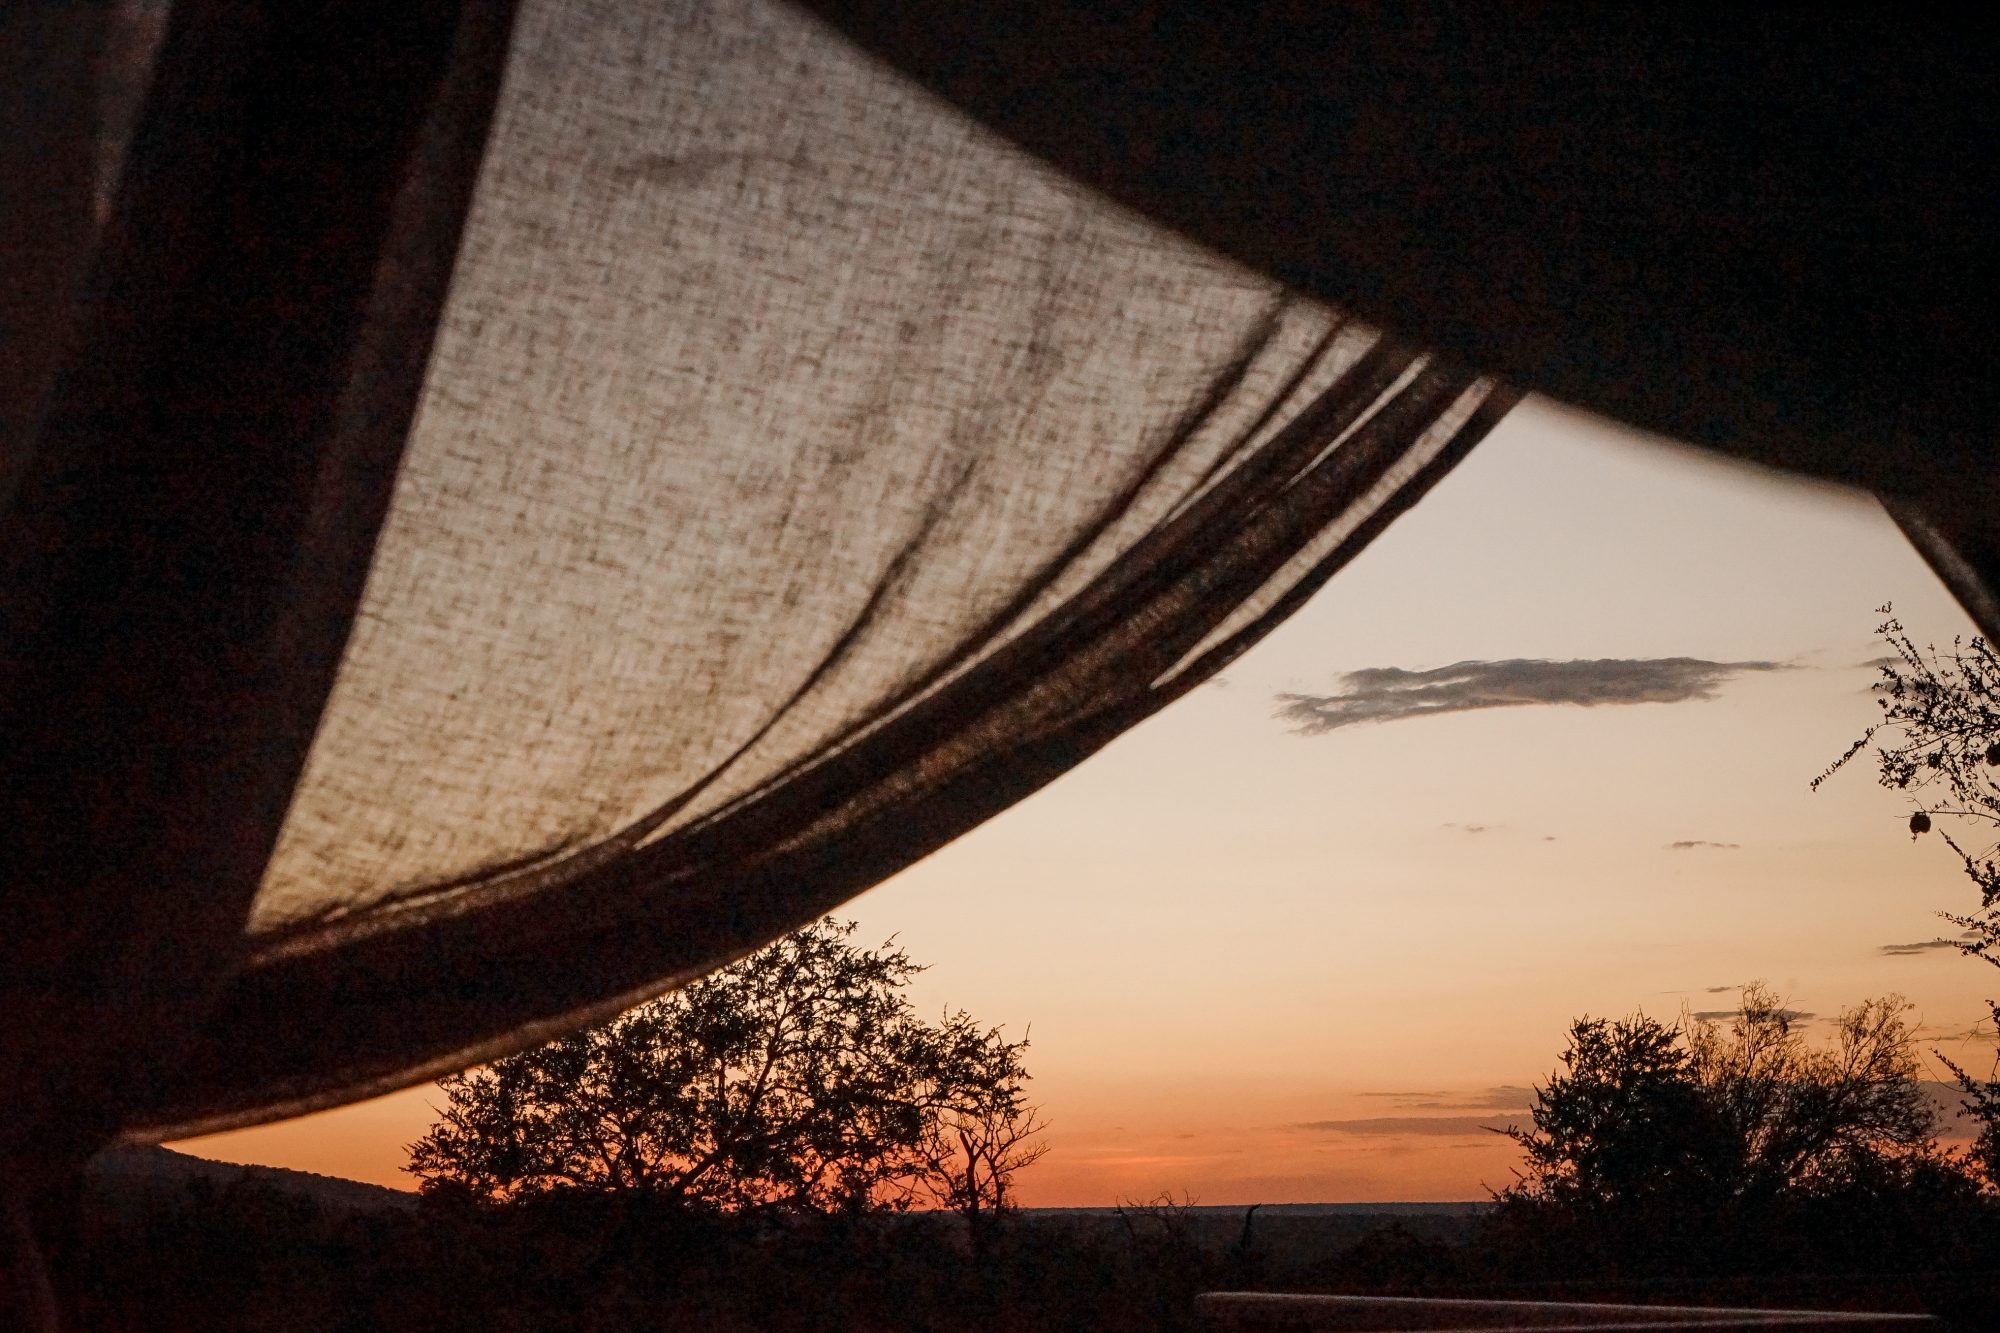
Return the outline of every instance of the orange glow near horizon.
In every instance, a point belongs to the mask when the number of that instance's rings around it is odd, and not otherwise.
[[[1860,767],[1811,795],[1806,783],[1869,722],[1873,608],[1889,598],[1920,642],[1973,630],[1874,502],[1644,442],[1582,415],[1531,401],[1309,606],[1228,671],[1026,802],[848,905],[868,943],[892,936],[929,969],[915,985],[920,1010],[957,1007],[1031,1037],[1032,1092],[1050,1121],[1050,1154],[1018,1182],[1028,1206],[1099,1206],[1171,1192],[1211,1204],[1474,1199],[1512,1179],[1513,1145],[1479,1126],[1524,1120],[1524,1087],[1546,1078],[1575,1015],[1725,1010],[1740,984],[1760,979],[1819,1016],[1885,991],[1909,997],[1926,1042],[1982,1073],[1994,1041],[1975,1035],[1992,973],[1950,950],[1886,953],[1883,946],[1932,940],[1971,893],[1947,850],[1897,832],[1907,812]],[[1677,703],[1494,708],[1297,734],[1273,714],[1279,693],[1326,692],[1342,673],[1368,667],[1432,668],[1464,660],[1616,658],[1778,663]],[[407,1187],[402,1148],[427,1128],[438,1093],[425,1087],[299,1120],[180,1144],[184,1150]]]

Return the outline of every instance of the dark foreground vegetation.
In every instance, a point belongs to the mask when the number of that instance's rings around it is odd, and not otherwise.
[[[1203,1289],[1246,1289],[1590,1299],[1937,1311],[1964,1329],[1985,1328],[2000,1303],[2000,1216],[1990,1202],[1964,1194],[1831,1197],[1698,1217],[1645,1211],[1565,1218],[1503,1204],[1477,1217],[1378,1222],[1156,1204],[1082,1217],[1019,1214],[985,1222],[977,1243],[959,1214],[778,1215],[705,1212],[641,1196],[559,1195],[497,1207],[429,1199],[410,1206],[361,1208],[295,1193],[248,1173],[237,1181],[102,1181],[92,1200],[81,1258],[83,1327],[98,1330],[363,1330],[490,1333],[536,1330],[1170,1330],[1198,1328],[1192,1298]]]

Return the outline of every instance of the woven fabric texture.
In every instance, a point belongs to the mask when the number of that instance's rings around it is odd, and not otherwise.
[[[776,4],[543,2],[525,5],[420,410],[341,671],[248,926],[248,956],[192,1057],[135,1128],[147,1134],[210,1128],[362,1096],[498,1054],[657,992],[817,915],[1042,784],[1227,661],[1421,492],[1512,402],[1507,392],[1284,291],[1084,192],[856,52],[808,17]]]

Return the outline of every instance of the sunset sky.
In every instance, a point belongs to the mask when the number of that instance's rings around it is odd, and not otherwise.
[[[1028,1205],[1103,1205],[1171,1190],[1204,1203],[1472,1199],[1510,1180],[1511,1145],[1480,1127],[1524,1119],[1528,1085],[1547,1076],[1573,1015],[1728,1010],[1741,983],[1764,979],[1796,1008],[1823,1016],[1887,990],[1914,1000],[1929,1043],[1983,1072],[1993,1045],[1968,1036],[2000,974],[1933,942],[1972,892],[1944,846],[1903,832],[1907,809],[1859,767],[1812,795],[1806,785],[1873,717],[1874,608],[1888,599],[1920,642],[1972,633],[1970,624],[1871,499],[1747,470],[1619,431],[1583,415],[1532,400],[1296,617],[1233,668],[1025,803],[850,904],[869,942],[892,935],[930,969],[916,987],[919,1008],[958,1007],[1032,1037],[1033,1090],[1051,1123],[1049,1155],[1019,1182]],[[176,1144],[189,1152],[408,1186],[402,1148],[426,1129],[439,1094],[428,1087],[284,1124]]]

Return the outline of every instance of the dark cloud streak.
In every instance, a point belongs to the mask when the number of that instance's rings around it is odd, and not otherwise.
[[[1732,1021],[1741,1017],[1743,1011],[1739,1008],[1728,1010],[1712,1010],[1696,1011],[1691,1015],[1694,1019],[1706,1022]],[[1791,1009],[1780,1009],[1775,1011],[1775,1015],[1795,1024],[1807,1023],[1817,1017],[1816,1012]]]
[[[1370,1136],[1408,1135],[1452,1137],[1483,1135],[1506,1127],[1507,1122],[1502,1116],[1402,1116],[1304,1122],[1293,1127],[1308,1131]]]
[[[1476,1090],[1362,1093],[1363,1097],[1392,1100],[1400,1112],[1510,1112],[1525,1113],[1533,1105],[1535,1089],[1520,1085],[1499,1085]],[[1338,1121],[1314,1122],[1314,1128],[1355,1123],[1376,1123],[1375,1119],[1354,1122]],[[1435,1119],[1439,1117],[1409,1116],[1395,1119]]]
[[[1679,657],[1650,659],[1604,659],[1555,661],[1535,659],[1472,660],[1421,672],[1395,667],[1368,668],[1343,674],[1339,691],[1328,694],[1283,693],[1276,696],[1277,714],[1299,734],[1316,735],[1349,725],[1493,708],[1544,705],[1592,706],[1649,703],[1672,703],[1713,698],[1724,683],[1741,674],[1790,669],[1784,664],[1767,661],[1719,662]]]
[[[1932,951],[1948,950],[1957,951],[1962,950],[1962,941],[1939,937],[1926,941],[1896,944],[1886,944],[1878,946],[1881,954],[1887,956],[1913,956]]]

